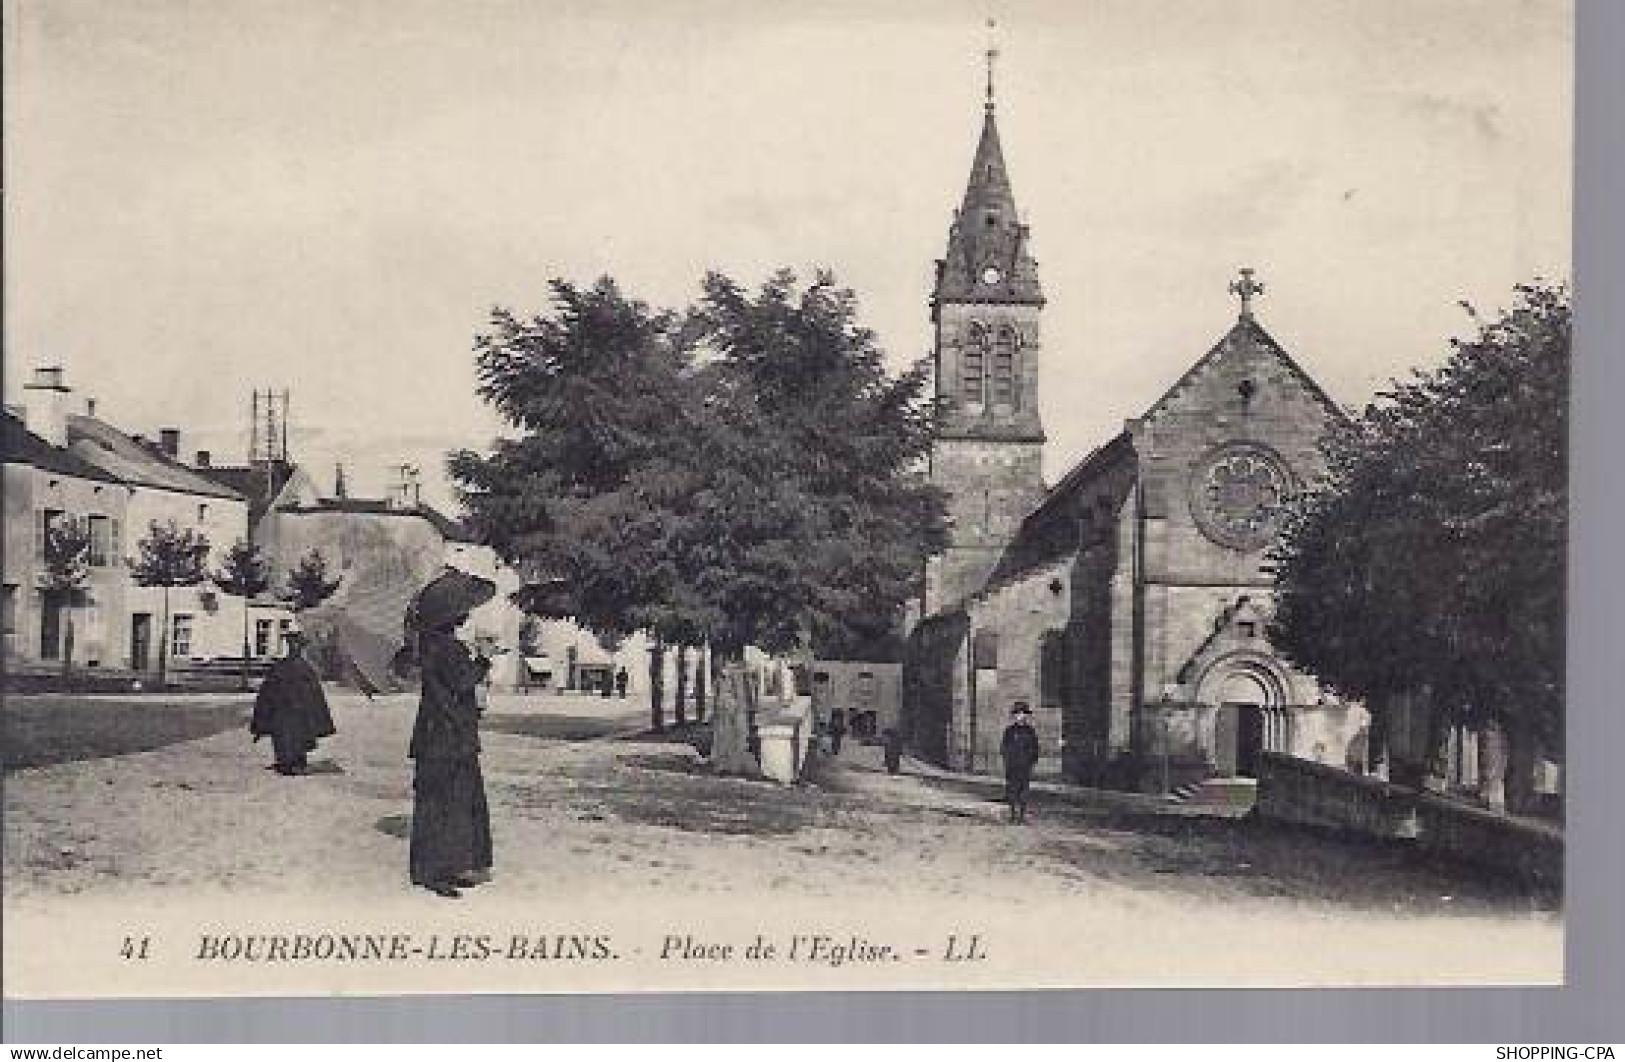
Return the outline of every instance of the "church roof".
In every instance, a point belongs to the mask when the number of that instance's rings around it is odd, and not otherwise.
[[[1323,406],[1332,415],[1342,420],[1346,415],[1321,387],[1258,322],[1251,314],[1243,314],[1228,332],[1201,358],[1187,369],[1139,419],[1144,422],[1153,419],[1174,397],[1218,359],[1239,340],[1248,340],[1266,347],[1287,367],[1307,393]]]
[[[1346,414],[1250,313],[1244,313],[1210,350],[1187,369],[1139,419],[1074,465],[1025,518],[1018,533],[998,568],[1000,575],[1030,568],[1034,558],[1049,555],[1037,540],[1043,538],[1058,509],[1122,463],[1136,460],[1134,426],[1151,421],[1210,366],[1240,342],[1261,345],[1290,372],[1304,390],[1333,417],[1344,418]]]
[[[938,262],[937,286],[932,302],[952,301],[1043,303],[1036,265],[1028,250],[1029,229],[1020,220],[991,102],[986,110],[962,203],[951,225],[946,256]]]

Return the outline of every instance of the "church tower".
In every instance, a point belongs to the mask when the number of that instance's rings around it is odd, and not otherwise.
[[[983,123],[964,197],[950,227],[945,257],[938,261],[932,305],[936,394],[945,413],[931,455],[931,480],[949,495],[950,545],[928,568],[925,614],[947,610],[981,588],[1023,520],[1041,498],[1040,454],[1044,438],[1037,404],[1040,313],[1044,302],[1026,228],[1019,217],[996,126],[993,76],[994,49],[990,49]]]

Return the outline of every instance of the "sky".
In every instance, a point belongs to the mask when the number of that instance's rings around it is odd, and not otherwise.
[[[545,312],[548,280],[614,276],[629,293],[660,305],[686,306],[709,268],[754,285],[778,267],[834,269],[898,368],[929,354],[928,292],[980,129],[988,16],[996,17],[998,121],[1007,162],[1045,287],[1039,393],[1050,481],[1144,410],[1235,321],[1229,282],[1247,265],[1266,283],[1257,317],[1338,402],[1360,406],[1390,378],[1439,363],[1470,325],[1460,299],[1490,311],[1507,304],[1516,282],[1570,276],[1572,17],[1566,0],[1085,0],[1069,3],[385,0],[5,0],[5,397],[34,365],[58,364],[104,418],[136,434],[179,425],[185,450],[210,449],[219,463],[243,460],[253,388],[291,391],[291,449],[325,487],[342,460],[352,494],[381,494],[391,464],[421,464],[429,499],[448,505],[444,451],[488,445],[500,426],[474,395],[473,341],[494,305]]]

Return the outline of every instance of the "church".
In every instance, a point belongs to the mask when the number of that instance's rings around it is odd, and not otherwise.
[[[1270,555],[1281,507],[1320,472],[1320,436],[1343,413],[1257,319],[1254,305],[1264,286],[1248,268],[1229,286],[1240,306],[1236,321],[1158,399],[1050,487],[1040,477],[1045,436],[1040,417],[1042,288],[1001,148],[990,77],[980,137],[961,205],[954,216],[931,300],[937,397],[943,413],[927,474],[948,495],[949,545],[930,561],[905,663],[903,728],[910,746],[923,757],[955,770],[997,772],[1001,732],[1018,702],[1032,710],[1042,749],[1039,771],[1089,785],[1160,792],[1252,775],[1266,749],[1356,770],[1364,768],[1367,714],[1360,705],[1341,702],[1273,651],[1267,636],[1274,587]]]

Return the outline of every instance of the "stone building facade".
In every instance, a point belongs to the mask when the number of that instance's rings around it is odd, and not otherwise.
[[[1018,701],[1033,710],[1043,752],[1039,769],[1091,784],[1156,790],[1209,778],[1251,775],[1265,749],[1339,765],[1354,761],[1365,714],[1361,706],[1340,703],[1274,652],[1267,638],[1274,580],[1269,558],[1281,507],[1320,473],[1319,440],[1341,411],[1256,319],[1251,305],[1263,289],[1246,270],[1232,288],[1242,306],[1236,323],[1147,410],[1046,491],[1038,479],[1038,315],[1043,304],[1024,226],[1003,227],[1014,205],[989,104],[964,204],[954,220],[931,307],[937,330],[938,395],[949,409],[930,471],[951,500],[952,544],[928,569],[927,592],[905,669],[904,730],[917,752],[953,768],[997,771],[999,735]],[[1007,330],[1015,342],[1006,362],[996,339],[976,351],[976,339]],[[996,372],[1009,372],[1010,383],[992,384]]]

